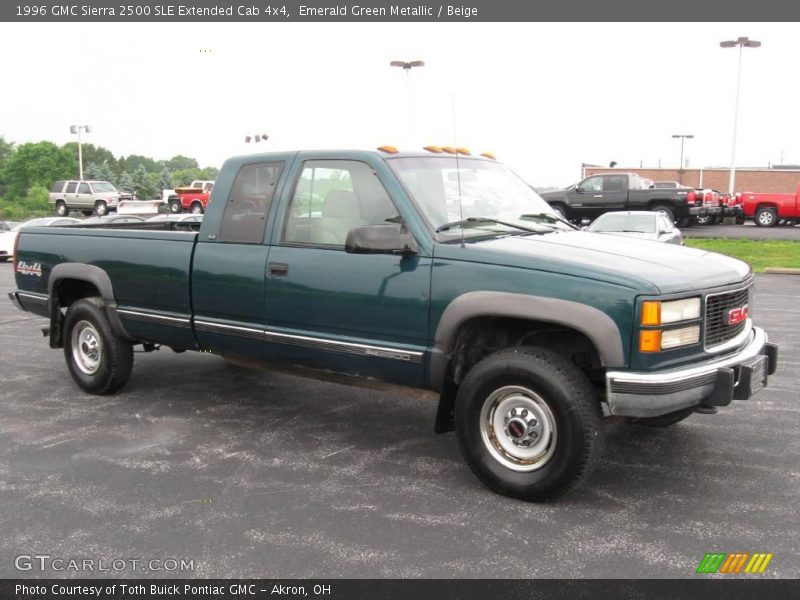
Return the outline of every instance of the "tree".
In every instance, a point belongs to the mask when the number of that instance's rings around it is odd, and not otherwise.
[[[199,167],[196,159],[187,157],[181,155],[177,155],[165,162],[165,167],[171,171],[174,171],[186,169],[195,169]]]
[[[133,179],[129,173],[125,170],[117,179],[117,186],[119,190],[124,191],[129,193],[133,192],[134,188],[134,183]]]
[[[68,150],[61,148],[50,142],[44,141],[36,143],[28,143],[20,145],[4,162],[0,180],[5,184],[7,199],[17,199],[25,197],[30,187],[37,184],[49,188],[55,180],[72,178],[77,172],[77,160]]]
[[[139,199],[145,199],[151,197],[153,193],[147,173],[143,165],[140,165],[133,175],[133,180],[134,192]]]
[[[111,151],[101,146],[96,146],[90,143],[82,143],[81,149],[84,166],[94,162],[98,166],[102,165],[104,162],[108,162],[111,167],[114,168],[117,160]],[[77,161],[78,147],[77,142],[68,142],[63,147],[71,152],[75,156]]]
[[[108,162],[104,161],[98,169],[97,175],[97,179],[103,181],[107,181],[113,183],[116,178],[112,169]]]
[[[84,179],[90,180],[99,179],[98,172],[98,166],[95,162],[91,162],[85,165],[84,172]]]
[[[172,183],[172,178],[169,170],[165,167],[161,172],[158,183],[159,190],[171,189],[173,184]]]

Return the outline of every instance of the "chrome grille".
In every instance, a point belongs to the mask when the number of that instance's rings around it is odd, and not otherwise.
[[[705,323],[705,345],[707,349],[720,345],[737,336],[747,325],[747,319],[735,325],[727,325],[727,318],[728,312],[733,309],[742,307],[749,303],[749,297],[750,285],[747,288],[706,296]]]

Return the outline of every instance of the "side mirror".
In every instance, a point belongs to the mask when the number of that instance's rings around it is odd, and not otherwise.
[[[409,256],[418,254],[419,250],[416,242],[411,234],[393,224],[386,225],[380,224],[364,226],[352,229],[348,232],[345,245],[345,252],[356,254],[385,254]]]

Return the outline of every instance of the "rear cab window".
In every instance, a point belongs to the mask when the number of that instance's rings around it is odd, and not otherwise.
[[[219,240],[223,242],[249,243],[258,244],[263,242],[266,223],[274,195],[276,184],[285,165],[282,161],[246,164],[239,169],[226,202],[219,233]]]

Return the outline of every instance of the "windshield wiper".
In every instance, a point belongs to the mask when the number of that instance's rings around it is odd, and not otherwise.
[[[559,222],[567,225],[573,229],[577,229],[577,227],[568,221],[556,215],[549,213],[537,213],[533,214],[524,214],[519,217],[523,219],[526,218],[541,218],[549,220],[554,223]]]
[[[484,217],[470,217],[465,219],[444,224],[440,226],[436,229],[436,233],[439,233],[458,227],[464,228],[477,227],[484,224],[498,224],[524,231],[538,233],[539,230],[508,222],[492,218]]]

